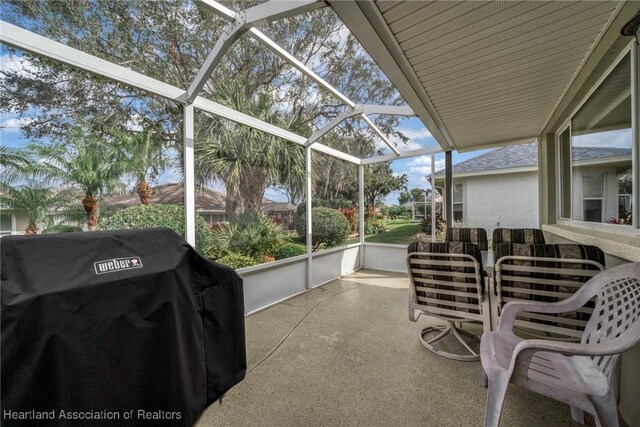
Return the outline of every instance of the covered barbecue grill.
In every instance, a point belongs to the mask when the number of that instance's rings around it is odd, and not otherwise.
[[[232,270],[202,257],[169,228],[107,232],[5,237],[1,242],[1,394],[4,425],[32,425],[38,419],[46,420],[46,425],[96,425],[102,422],[120,425],[191,425],[207,406],[244,378],[246,362],[242,279]]]

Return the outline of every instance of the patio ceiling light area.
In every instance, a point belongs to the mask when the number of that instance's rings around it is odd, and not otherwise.
[[[493,144],[531,141],[540,133],[569,85],[611,21],[624,3],[616,1],[582,2],[458,2],[396,1],[350,2],[330,1],[331,6],[394,83],[402,95],[428,126],[430,120],[438,127],[438,131],[429,128],[444,149],[449,145],[460,151]]]

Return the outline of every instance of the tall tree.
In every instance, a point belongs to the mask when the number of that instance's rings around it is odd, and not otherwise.
[[[394,175],[389,162],[383,162],[374,164],[365,169],[365,202],[368,207],[375,207],[377,204],[382,203],[382,199],[394,191],[406,190],[408,179],[407,174]]]
[[[44,176],[51,182],[59,182],[65,185],[77,187],[82,191],[83,197],[81,202],[85,213],[88,229],[93,231],[98,223],[99,217],[100,199],[104,193],[121,191],[124,185],[121,180],[126,170],[126,166],[123,155],[118,146],[102,139],[91,135],[85,135],[82,130],[76,130],[65,146],[33,146],[32,148],[43,160],[41,161]]]
[[[225,21],[182,0],[147,1],[141,0],[102,0],[63,2],[56,0],[2,2],[3,19],[92,54],[181,88],[187,89],[226,25]],[[11,58],[21,66],[5,68],[0,74],[4,90],[0,94],[0,110],[31,118],[22,128],[28,137],[55,144],[65,144],[70,130],[87,122],[92,135],[102,135],[110,128],[121,126],[133,117],[138,117],[181,152],[182,109],[179,104],[31,55],[17,53]],[[400,104],[401,100],[394,88],[329,7],[306,14],[265,24],[262,28],[272,39],[358,104]],[[307,78],[248,36],[243,36],[229,50],[203,89],[202,96],[224,102],[214,82],[236,82],[236,87],[248,98],[258,93],[269,94],[278,111],[317,129],[346,108],[342,101],[316,86]],[[344,124],[336,131],[339,138],[327,143],[341,145],[340,139],[348,140],[351,151],[375,152],[374,135],[370,129],[355,120]],[[381,129],[391,135],[404,136],[392,130],[398,119],[390,116],[378,116],[374,119]],[[330,194],[341,193],[340,180],[330,179],[325,183]],[[256,1],[234,1],[229,7],[239,10],[255,5]],[[333,158],[315,168],[321,172],[336,170]],[[205,128],[199,135],[207,135],[208,122],[200,121]],[[261,186],[255,186],[252,199],[257,196]]]
[[[69,202],[69,195],[65,192],[61,192],[57,193],[40,185],[34,185],[33,184],[14,187],[4,187],[5,193],[0,195],[0,203],[6,211],[17,215],[21,215],[27,218],[28,225],[24,231],[26,235],[34,235],[38,233],[40,225],[51,220],[51,215],[58,209],[67,207]]]
[[[27,171],[32,169],[35,164],[34,163],[26,151],[5,146],[0,145],[0,188],[4,186],[10,185],[12,181],[21,176],[24,176]]]
[[[139,196],[141,203],[147,205],[149,204],[152,191],[149,181],[155,180],[159,174],[161,174],[169,164],[169,158],[164,155],[165,141],[160,137],[156,131],[150,128],[145,128],[141,131],[117,131],[115,136],[116,140],[115,142],[120,145],[124,155],[123,161],[125,166],[126,173],[134,176],[136,180],[135,189]]]
[[[227,193],[227,214],[232,218],[244,212],[260,213],[265,191],[268,185],[285,185],[300,193],[304,187],[305,177],[305,156],[303,148],[289,143],[264,132],[217,118],[203,116],[200,120],[207,123],[202,129],[195,148],[197,174],[201,183],[212,181],[224,182]],[[225,105],[246,113],[265,121],[297,133],[308,133],[307,126],[302,123],[299,116],[285,116],[277,110],[274,103],[266,93],[248,96],[235,84],[218,86],[218,97]]]

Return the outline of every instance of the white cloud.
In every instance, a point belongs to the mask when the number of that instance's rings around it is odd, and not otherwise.
[[[0,123],[0,129],[4,132],[18,132],[22,127],[27,125],[33,121],[33,118],[25,118],[27,117],[22,118],[12,117],[14,118],[9,118],[5,120]]]
[[[127,121],[125,125],[125,129],[132,132],[141,132],[144,130],[143,123],[143,119],[142,117],[139,113],[135,112],[131,114]]]
[[[428,138],[432,138],[431,134],[426,128],[418,129],[405,129],[399,128],[398,130],[404,134],[409,140],[405,144],[400,138],[395,136],[390,139],[392,142],[396,143],[398,148],[402,151],[407,151],[425,148],[427,145],[424,144]],[[382,144],[386,147],[382,142]]]
[[[432,134],[425,128],[421,128],[423,129],[399,129],[401,132],[411,140],[421,140],[432,137]]]
[[[1,56],[0,57],[0,73],[18,71],[20,71],[22,76],[26,76],[31,75],[38,69],[31,61],[28,57],[11,54],[6,54]]]
[[[426,176],[431,174],[431,156],[422,156],[413,159],[408,164],[407,174],[409,181],[408,188],[418,187],[422,188],[430,186]],[[445,163],[444,159],[437,159],[435,163],[436,172],[437,171],[445,167]]]

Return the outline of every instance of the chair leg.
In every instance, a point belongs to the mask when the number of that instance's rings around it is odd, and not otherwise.
[[[619,424],[617,408],[615,397],[615,393],[610,391],[607,395],[601,397],[591,396],[590,399],[596,410],[597,415],[596,424],[600,427],[617,427]]]
[[[491,377],[488,382],[488,388],[486,412],[484,427],[498,427],[509,381],[509,377],[502,372]]]
[[[572,419],[577,423],[581,425],[584,425],[584,413],[581,409],[572,406],[570,407]]]
[[[480,386],[484,388],[487,388],[488,386],[488,378],[486,373],[482,367],[481,366],[481,371]]]

